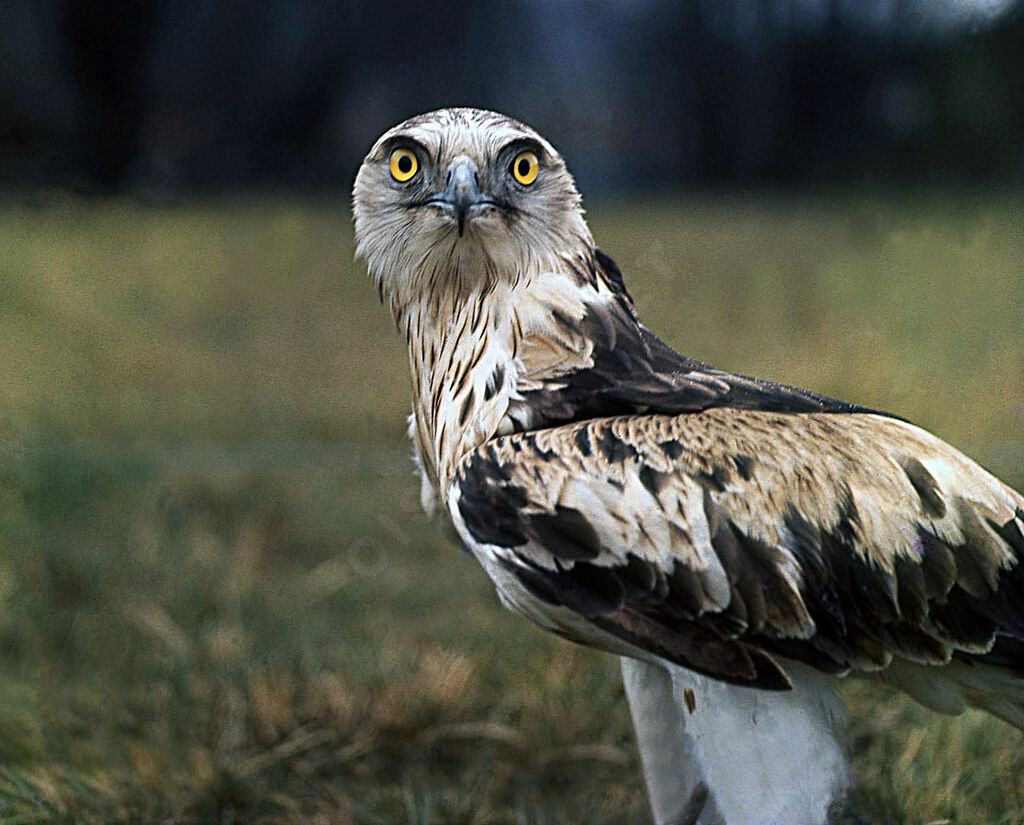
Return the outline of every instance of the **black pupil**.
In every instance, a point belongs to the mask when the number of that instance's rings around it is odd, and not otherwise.
[[[530,165],[529,160],[525,158],[521,158],[518,163],[518,173],[520,177],[526,177],[530,170]]]
[[[399,171],[404,174],[408,174],[412,169],[412,158],[408,155],[403,155],[399,157],[397,164]]]

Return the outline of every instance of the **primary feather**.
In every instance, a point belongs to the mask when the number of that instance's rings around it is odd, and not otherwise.
[[[854,673],[888,680],[931,707],[953,713],[975,704],[1024,729],[1024,499],[946,443],[898,418],[800,389],[724,372],[676,353],[640,323],[617,265],[594,245],[571,177],[556,150],[533,130],[502,115],[470,109],[448,109],[414,118],[385,133],[368,154],[355,180],[354,209],[358,249],[409,347],[414,405],[409,427],[422,471],[424,506],[445,513],[494,580],[505,604],[562,636],[636,660],[624,672],[657,821],[688,815],[693,822],[821,823],[847,781],[834,730],[841,714],[824,676]],[[394,174],[392,162],[400,150],[417,158],[411,177]],[[734,735],[747,738],[747,760],[728,758]],[[517,164],[530,155],[539,169],[533,181],[517,175]],[[677,716],[652,725],[647,714],[667,714]]]

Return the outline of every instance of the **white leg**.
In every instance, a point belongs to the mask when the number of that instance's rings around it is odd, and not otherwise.
[[[718,825],[724,821],[716,813],[713,801],[709,797],[694,752],[692,740],[685,730],[685,721],[675,701],[672,678],[664,665],[660,667],[623,656],[621,663],[624,685],[633,721],[653,815],[657,825]]]
[[[794,683],[794,691],[770,692],[729,685],[674,666],[670,670],[674,696],[704,779],[728,825],[826,825],[831,806],[842,797],[850,782],[845,756],[835,736],[845,725],[845,707],[832,689],[834,680],[797,664],[786,663],[787,670]]]

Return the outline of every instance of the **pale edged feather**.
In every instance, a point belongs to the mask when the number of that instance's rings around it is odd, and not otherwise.
[[[725,681],[769,687],[788,687],[779,658],[798,659],[826,672],[878,671],[897,658],[931,666],[988,654],[999,637],[1024,639],[1024,554],[1013,536],[1024,535],[1024,499],[946,443],[904,421],[873,414],[797,414],[716,408],[693,414],[614,417],[500,437],[467,454],[457,469],[450,506],[458,506],[464,541],[477,553],[494,555],[538,601],[575,610],[603,632],[618,635],[632,645]]]

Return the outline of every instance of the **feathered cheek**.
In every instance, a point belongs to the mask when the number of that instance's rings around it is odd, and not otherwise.
[[[483,237],[489,238],[495,235],[500,235],[508,234],[512,222],[506,214],[501,211],[498,207],[487,204],[481,204],[473,207],[468,216],[467,228]]]
[[[429,227],[424,220],[408,219],[397,221],[380,230],[368,233],[360,240],[357,252],[360,256],[364,257],[372,271],[392,274],[407,271],[421,265],[432,249],[437,249],[446,234],[441,226]],[[402,241],[395,243],[396,237]]]
[[[450,235],[453,229],[452,221],[436,210],[427,208],[423,208],[407,212],[401,225],[392,234],[392,242],[408,252],[415,248],[434,246]]]

